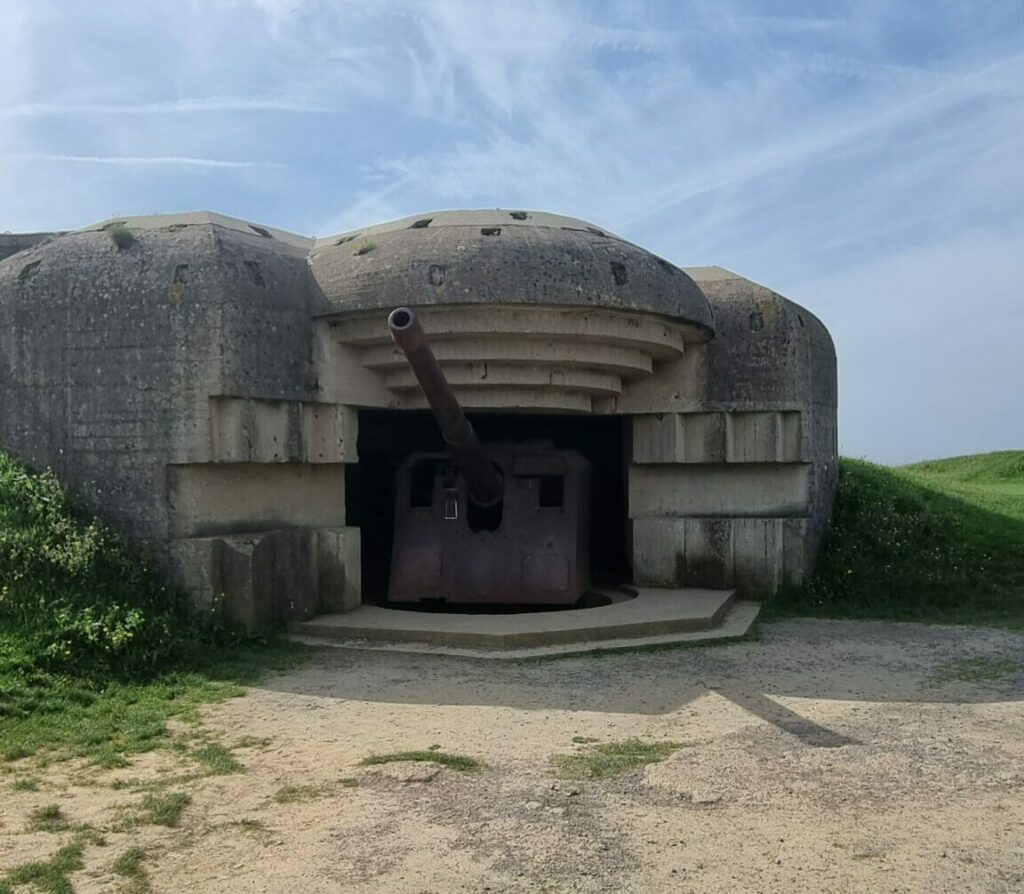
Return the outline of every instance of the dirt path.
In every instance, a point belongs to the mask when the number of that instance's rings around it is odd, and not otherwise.
[[[201,779],[187,787],[193,799],[176,830],[149,826],[119,834],[73,877],[77,892],[123,891],[108,865],[119,845],[134,841],[145,849],[153,892],[220,892],[640,892],[833,891],[1024,892],[1024,636],[994,631],[869,623],[802,621],[766,626],[762,641],[712,648],[579,658],[532,664],[331,650],[247,696],[204,711],[204,726],[242,760],[247,772]],[[573,737],[609,742],[634,737],[683,745],[665,760],[612,778],[580,781],[559,779],[550,757],[585,751]],[[45,785],[62,788],[69,816],[106,825],[126,793],[109,788],[113,778],[155,777],[175,760],[166,752],[144,757],[88,788],[54,770]],[[367,755],[434,746],[486,762],[481,772],[459,772],[419,763],[360,768]],[[36,835],[0,836],[0,865],[11,865],[38,845]],[[9,796],[12,817],[54,798],[43,791]]]

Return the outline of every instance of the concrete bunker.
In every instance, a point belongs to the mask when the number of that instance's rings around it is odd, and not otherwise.
[[[416,306],[443,372],[484,439],[545,437],[586,454],[594,469],[592,570],[595,580],[661,588],[715,587],[755,596],[809,573],[827,524],[836,477],[836,368],[831,338],[813,314],[765,287],[718,267],[681,268],[589,223],[546,213],[500,210],[428,213],[327,238],[311,239],[209,213],[118,220],[134,237],[115,241],[104,222],[70,233],[0,239],[0,444],[35,467],[50,466],[109,520],[148,546],[151,556],[201,604],[223,593],[233,614],[249,626],[303,620],[379,602],[388,549],[389,476],[398,455],[441,446],[415,378],[389,338],[387,315],[400,304]]]

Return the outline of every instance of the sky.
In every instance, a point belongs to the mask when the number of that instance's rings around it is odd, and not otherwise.
[[[1024,0],[853,0],[847,2],[484,0],[0,0],[0,232],[69,229],[132,214],[208,209],[308,235],[325,235],[410,214],[450,208],[527,208],[583,217],[683,266],[721,265],[773,288],[815,312],[832,331],[839,355],[841,452],[890,463],[1024,446]]]

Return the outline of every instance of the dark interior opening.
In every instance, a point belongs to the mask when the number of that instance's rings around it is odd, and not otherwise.
[[[490,531],[495,531],[499,529],[503,518],[503,499],[489,505],[480,505],[471,499],[466,504],[466,520],[469,527],[473,532]]]
[[[539,498],[539,507],[544,508],[556,508],[564,506],[564,475],[545,475],[540,477]]]
[[[410,479],[410,508],[429,508],[433,501],[433,490],[436,471],[436,462],[424,459],[414,464],[411,470]]]
[[[591,463],[591,573],[594,586],[618,586],[631,580],[627,543],[627,507],[624,417],[608,417],[524,414],[467,414],[483,443],[500,441],[515,442],[548,439],[558,448],[576,450]],[[446,448],[433,416],[425,411],[363,410],[359,412],[358,463],[346,466],[346,524],[361,528],[363,602],[380,605],[385,603],[390,570],[395,492],[395,477],[398,467],[412,452],[441,452]],[[560,475],[543,476],[540,495],[541,505],[553,508],[563,505],[564,481]],[[425,462],[423,470],[414,470],[412,500],[430,502],[430,495],[422,491],[432,483],[433,465]]]

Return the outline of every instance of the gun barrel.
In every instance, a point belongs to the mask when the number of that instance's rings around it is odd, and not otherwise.
[[[470,498],[479,506],[493,506],[503,497],[503,477],[487,458],[471,424],[463,412],[429,345],[414,309],[410,307],[399,307],[390,313],[388,323],[393,341],[404,354],[421,388],[462,473],[468,483]]]

